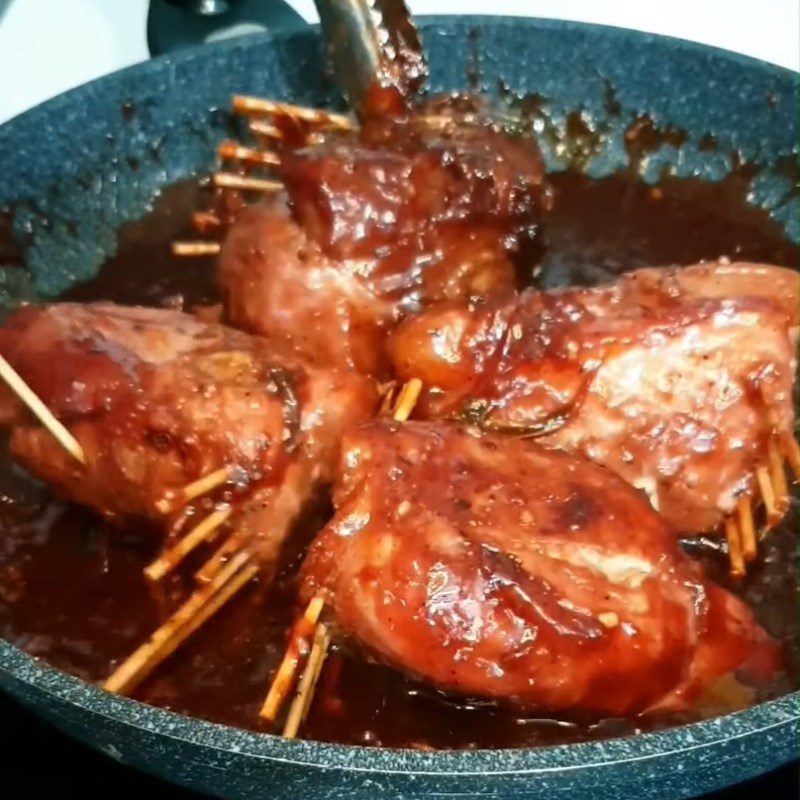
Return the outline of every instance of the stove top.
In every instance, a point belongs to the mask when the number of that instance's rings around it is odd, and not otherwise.
[[[268,30],[287,30],[306,26],[304,19],[292,6],[282,0],[150,0],[147,24],[147,35],[150,54],[155,56],[186,46],[240,35]]]

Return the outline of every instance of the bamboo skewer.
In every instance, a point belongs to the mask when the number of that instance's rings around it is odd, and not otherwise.
[[[227,506],[216,509],[207,516],[185,536],[178,541],[175,545],[164,552],[144,570],[146,576],[153,581],[159,580],[171,571],[193,550],[203,542],[209,539],[227,520],[231,514],[231,506]]]
[[[745,566],[740,535],[736,520],[732,517],[727,517],[725,524],[725,528],[729,554],[731,576],[740,577],[745,575]]]
[[[166,514],[190,502],[198,497],[211,491],[230,480],[232,468],[226,465],[188,484],[178,491],[168,491],[163,498],[156,503],[157,510],[161,513]]]
[[[780,517],[776,507],[774,490],[768,468],[763,465],[756,468],[756,477],[762,497],[766,512],[768,525],[774,524]]]
[[[743,495],[739,497],[737,510],[738,514],[738,524],[743,556],[746,562],[754,559],[757,553],[757,542],[751,500],[748,496]]]
[[[248,122],[248,127],[251,133],[258,138],[263,138],[279,142],[285,139],[284,133],[277,127],[261,119],[253,119]],[[305,145],[318,145],[324,142],[325,136],[320,132],[316,132],[313,131],[304,133],[303,137]]]
[[[403,422],[407,421],[417,402],[423,386],[422,381],[417,378],[413,378],[404,385],[399,394],[394,408],[393,417],[395,421]]]
[[[193,593],[179,609],[142,645],[118,667],[104,683],[106,691],[128,695],[193,633],[257,574],[257,566],[248,563],[249,556],[244,552],[229,562],[211,583]]]
[[[218,229],[222,226],[222,220],[212,211],[194,211],[191,218],[193,227],[201,232]]]
[[[784,446],[784,454],[797,480],[800,480],[800,444],[791,436],[787,436]]]
[[[304,670],[298,685],[298,690],[291,704],[283,731],[283,736],[287,738],[295,738],[302,723],[305,719],[312,704],[315,691],[324,663],[330,641],[325,624],[318,623],[315,630],[312,647]]]
[[[231,558],[240,550],[240,540],[235,532],[220,546],[206,563],[196,572],[194,577],[197,582],[203,584],[209,583],[220,571],[228,561]]]
[[[283,189],[283,184],[279,181],[257,178],[230,173],[221,172],[217,172],[212,175],[213,182],[216,187],[242,190],[246,191],[269,192],[276,192]]]
[[[202,256],[215,255],[219,253],[222,245],[218,242],[208,241],[174,241],[171,245],[172,254],[178,256]]]
[[[323,598],[316,596],[310,601],[303,615],[293,626],[285,653],[273,680],[266,698],[259,713],[260,718],[269,722],[274,722],[286,696],[291,689],[294,682],[298,666],[302,655],[300,648],[306,641],[311,634],[318,620],[324,605]]]
[[[10,388],[70,455],[82,464],[86,465],[86,458],[82,447],[78,441],[54,415],[6,360],[0,355],[0,376]]]
[[[322,109],[310,108],[277,101],[242,95],[235,95],[232,102],[234,111],[244,115],[282,115],[306,122],[331,128],[345,130],[352,130],[356,124],[349,117]]]
[[[223,142],[219,145],[218,152],[221,159],[233,159],[268,166],[274,166],[280,164],[280,157],[275,153],[256,149],[244,146],[235,141],[228,140]]]
[[[788,506],[789,500],[789,491],[785,471],[784,460],[778,448],[777,443],[773,437],[768,444],[768,455],[770,467],[770,475],[775,497],[775,504],[778,514],[782,516]]]
[[[254,119],[249,121],[248,125],[249,129],[254,135],[278,141],[283,140],[284,136],[283,132],[277,127],[261,119]]]
[[[183,529],[185,524],[191,513],[191,509],[187,506],[178,511],[169,522],[166,527],[166,531],[165,542],[174,541]]]

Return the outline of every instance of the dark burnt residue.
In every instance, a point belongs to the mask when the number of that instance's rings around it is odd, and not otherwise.
[[[630,168],[634,171],[639,172],[645,168],[648,160],[651,155],[666,146],[678,149],[682,147],[689,137],[684,129],[668,125],[659,125],[653,117],[647,114],[643,114],[636,117],[624,132],[624,142],[629,161]]]
[[[777,158],[772,164],[772,168],[775,173],[788,179],[796,188],[800,188],[800,153],[796,152],[791,154]]]
[[[23,249],[17,241],[14,232],[14,215],[13,210],[9,207],[0,207],[0,267],[24,267],[24,253]]]
[[[730,153],[730,167],[729,180],[734,180],[749,186],[752,182],[763,170],[762,166],[746,159],[743,153],[738,149],[733,149]]]
[[[610,80],[604,78],[603,83],[604,87],[603,94],[603,103],[605,111],[609,117],[619,117],[623,110],[622,105],[618,99],[615,88]]]
[[[582,172],[591,161],[600,153],[608,128],[607,124],[596,121],[585,111],[571,112],[567,117],[563,136],[556,144],[556,154],[564,160],[568,168],[573,171]]]
[[[522,95],[514,92],[505,82],[501,81],[498,84],[498,92],[500,100],[509,110],[509,122],[508,127],[512,132],[531,133],[538,135],[557,136],[556,127],[551,119],[548,100],[541,94],[534,92]]]
[[[718,148],[718,143],[716,137],[709,133],[705,133],[698,141],[698,150],[701,152],[715,152]]]
[[[779,205],[795,199],[800,195],[800,153],[796,152],[789,155],[780,157],[772,163],[771,169],[774,174],[782,178],[787,182],[788,186],[787,190],[781,199]]]
[[[143,526],[115,528],[82,509],[61,505],[43,488],[12,468],[6,446],[0,446],[0,634],[56,666],[91,681],[100,681],[162,621],[189,583],[178,576],[160,597],[150,593],[141,570],[154,557],[157,541]],[[745,202],[754,170],[738,159],[732,176],[718,184],[672,178],[650,187],[631,171],[596,181],[572,172],[552,176],[556,203],[547,221],[541,273],[543,284],[596,283],[643,264],[685,263],[724,256],[798,266],[800,252],[768,215]],[[451,699],[375,663],[359,651],[339,643],[331,655],[302,735],[308,738],[358,744],[413,747],[421,749],[532,746],[600,739],[662,728],[712,712],[702,707],[691,716],[627,720],[521,718],[489,704]],[[137,698],[205,719],[254,729],[270,676],[280,660],[295,607],[295,575],[306,545],[331,512],[323,506],[303,519],[287,547],[277,583],[268,593],[255,586],[224,609],[139,689]],[[219,302],[212,259],[175,258],[169,251],[172,238],[198,238],[185,224],[191,210],[207,206],[206,187],[190,181],[167,189],[148,217],[121,230],[119,250],[94,280],[69,292],[72,300],[111,299],[122,303],[169,304],[184,309]],[[791,670],[773,696],[795,688],[797,679],[797,634],[798,550],[794,509],[760,545],[763,558],[749,567],[747,579],[735,584],[729,579],[725,554],[713,547],[694,546],[693,555],[704,560],[715,579],[746,599],[764,625],[781,641]],[[533,125],[548,125],[545,99],[529,97],[519,103]],[[592,512],[577,496],[569,505],[569,516],[579,526]],[[197,552],[186,565],[189,576],[207,554]],[[645,124],[643,136],[653,145],[659,137]],[[666,142],[683,140],[680,132],[671,132]],[[3,231],[10,230],[11,218],[5,215]]]
[[[625,112],[610,81],[604,79],[603,114],[597,116],[582,107],[564,114],[555,110],[548,98],[535,92],[524,95],[516,94],[504,81],[499,81],[497,89],[500,100],[508,109],[507,128],[512,132],[533,133],[570,172],[583,172],[603,150],[612,131],[619,123],[617,119]],[[694,147],[698,153],[713,153],[722,149],[715,134],[708,132],[694,138],[682,127],[660,122],[651,114],[641,113],[635,115],[624,130],[622,139],[630,171],[637,175],[644,175],[652,157],[666,149],[678,151],[685,147]],[[742,180],[751,182],[756,176],[765,171],[788,181],[791,187],[779,202],[784,203],[797,197],[800,186],[800,163],[797,152],[777,158],[767,166],[749,161],[735,148],[730,154],[730,172]],[[672,168],[665,163],[660,178],[669,177]]]
[[[209,124],[213,129],[223,132],[224,137],[245,141],[249,138],[247,121],[240,116],[232,113],[228,108],[209,107],[205,117],[191,122],[190,127],[202,142],[207,140]],[[280,118],[282,125],[291,127],[291,119],[287,115],[286,120]],[[295,121],[294,125],[295,129],[300,124]],[[291,144],[295,141],[290,139],[287,144]]]
[[[174,184],[165,190],[155,203],[153,211],[141,219],[123,226],[118,235],[117,252],[103,266],[96,278],[67,292],[64,298],[80,302],[101,298],[124,304],[164,305],[181,310],[191,310],[194,306],[210,304],[218,299],[214,257],[182,257],[172,255],[170,241],[183,239],[194,240],[204,238],[187,223],[193,210],[209,206],[210,189],[201,182],[191,179]]]
[[[481,34],[479,28],[472,28],[468,34],[468,38],[469,54],[466,75],[468,88],[472,92],[478,92],[481,87]]]
[[[517,94],[501,81],[497,84],[499,97],[509,110],[508,128],[512,131],[535,135],[542,144],[546,143],[557,158],[571,171],[583,171],[594,158],[601,152],[610,129],[608,120],[597,118],[586,109],[580,108],[567,113],[563,121],[559,121],[547,98],[537,93],[522,95]],[[605,101],[608,116],[618,115],[621,110],[610,83],[608,83]]]

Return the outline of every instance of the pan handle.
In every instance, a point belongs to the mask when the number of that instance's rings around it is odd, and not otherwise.
[[[188,46],[243,34],[267,30],[281,30],[300,29],[307,26],[306,21],[284,0],[150,0],[147,24],[147,39],[151,56],[161,55]]]

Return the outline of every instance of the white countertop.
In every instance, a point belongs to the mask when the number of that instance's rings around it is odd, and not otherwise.
[[[0,123],[26,109],[85,81],[148,58],[145,31],[148,0],[0,0],[0,109]],[[413,13],[511,14],[587,21],[671,35],[736,51],[800,71],[800,4],[795,0],[673,0],[654,3],[645,0],[467,0],[409,0]],[[309,21],[316,19],[313,0],[287,0]]]

